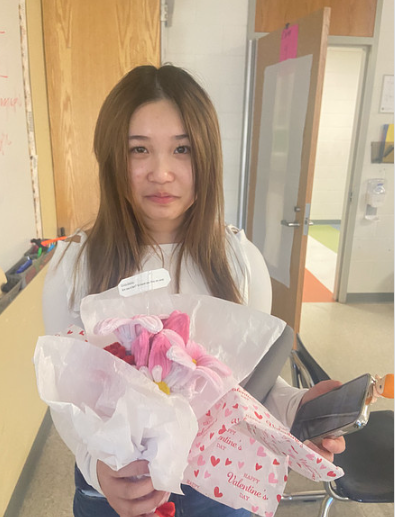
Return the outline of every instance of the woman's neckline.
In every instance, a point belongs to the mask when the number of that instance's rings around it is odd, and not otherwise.
[[[180,243],[166,243],[164,244],[158,244],[161,250],[166,251],[171,251],[175,249],[176,247],[180,245]]]

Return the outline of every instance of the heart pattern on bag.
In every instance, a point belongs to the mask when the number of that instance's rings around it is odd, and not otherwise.
[[[214,489],[214,493],[215,497],[219,498],[223,496],[223,493],[220,491],[218,486],[217,485]]]
[[[328,479],[340,476],[342,471],[291,436],[287,429],[264,409],[242,388],[238,387],[229,392],[199,420],[199,431],[191,450],[183,481],[204,494],[233,508],[243,508],[265,517],[273,517],[280,501],[288,476],[289,467],[316,481]],[[327,469],[322,475],[322,468]]]

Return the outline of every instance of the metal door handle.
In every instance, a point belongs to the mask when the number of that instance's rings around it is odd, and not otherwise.
[[[286,220],[282,220],[281,223],[283,225],[289,227],[294,227],[292,228],[299,227],[302,225],[298,222],[287,222]]]

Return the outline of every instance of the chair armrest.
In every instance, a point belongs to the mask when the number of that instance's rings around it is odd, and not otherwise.
[[[299,354],[296,350],[292,350],[290,355],[290,359],[294,369],[295,369],[299,380],[299,384],[302,385],[296,387],[309,388],[314,387],[315,383],[310,374],[307,368],[303,362],[300,358]]]
[[[244,389],[260,402],[263,403],[271,390],[285,363],[292,349],[294,338],[294,333],[292,327],[286,326],[280,337],[276,341],[258,364],[245,384],[243,384]]]

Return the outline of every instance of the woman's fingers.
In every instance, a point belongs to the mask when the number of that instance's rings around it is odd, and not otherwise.
[[[317,453],[329,461],[333,462],[334,458],[334,454],[330,452],[329,451],[317,446],[317,445],[310,441],[305,441],[304,444],[306,445],[315,452]]]
[[[341,437],[333,438],[326,438],[322,440],[322,447],[330,452],[334,454],[338,454],[342,453],[345,449],[345,440],[342,435]]]
[[[146,461],[138,460],[117,471],[115,471],[101,461],[97,461],[97,473],[99,482],[102,490],[109,503],[121,517],[134,517],[148,514],[151,515],[156,508],[164,499],[166,493],[154,490],[153,484],[148,472],[148,465]]]
[[[149,473],[149,469],[147,460],[137,460],[117,471],[111,471],[118,477],[126,477],[141,476]]]
[[[125,513],[119,513],[120,517],[134,517],[148,514],[152,515],[156,508],[161,505],[164,497],[164,492],[157,491],[153,491],[153,492],[144,497],[144,498],[132,500],[128,500],[125,505],[126,511]]]
[[[345,449],[345,439],[341,436],[334,438],[324,438],[321,445],[317,446],[312,441],[307,441],[305,442],[310,448],[330,461],[334,461],[334,454],[342,453]],[[308,390],[307,390],[302,399],[300,405],[304,404],[317,397],[341,386],[341,381],[328,380],[320,382]]]
[[[146,496],[154,491],[154,488],[150,477],[146,476],[140,479],[122,478],[116,478],[115,484],[116,483],[118,493],[120,498],[127,500],[132,500],[146,497]]]
[[[321,455],[326,459],[332,462],[334,461],[334,454],[338,454],[342,453],[345,449],[345,440],[342,436],[335,438],[324,438],[322,441],[322,445],[318,446],[309,440],[304,442],[307,446],[316,452]]]
[[[300,406],[309,401],[321,395],[341,386],[342,383],[340,381],[332,380],[325,380],[327,381],[322,381],[316,384],[311,388],[306,391],[301,400]]]

